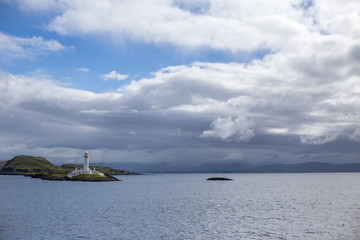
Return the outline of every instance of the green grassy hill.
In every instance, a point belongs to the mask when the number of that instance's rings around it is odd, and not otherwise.
[[[31,174],[41,172],[64,172],[64,170],[59,167],[54,165],[46,159],[41,157],[35,157],[31,156],[19,155],[6,162],[6,163],[1,170],[2,175],[3,174]]]

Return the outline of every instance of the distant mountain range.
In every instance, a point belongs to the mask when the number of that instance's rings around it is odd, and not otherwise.
[[[205,163],[199,166],[175,166],[165,162],[161,163],[151,163],[147,164],[143,163],[102,163],[103,166],[107,166],[115,168],[127,169],[129,171],[148,173],[300,173],[323,172],[360,172],[360,163],[334,164],[319,162],[310,162],[295,164],[271,164],[256,166],[244,163],[238,163],[234,162],[230,163]]]
[[[149,173],[296,173],[319,172],[360,172],[360,163],[334,164],[319,162],[310,162],[295,164],[268,164],[257,166],[245,163],[237,162],[228,162],[204,163],[198,166],[188,166],[190,165],[177,166],[164,162],[159,163],[101,163],[102,166],[95,166],[100,171],[109,174],[134,174],[134,172]],[[0,161],[0,174],[31,174],[41,172],[68,172],[76,168],[80,168],[82,165],[64,164],[61,166],[54,165],[45,158],[20,155],[8,161]]]

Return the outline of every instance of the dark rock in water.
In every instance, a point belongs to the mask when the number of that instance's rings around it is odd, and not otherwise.
[[[233,180],[233,179],[222,177],[210,177],[212,178],[208,178],[207,180],[214,181],[229,181]]]

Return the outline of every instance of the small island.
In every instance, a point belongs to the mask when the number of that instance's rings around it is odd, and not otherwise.
[[[222,177],[211,177],[206,180],[210,181],[232,181],[233,179]]]
[[[15,157],[10,160],[5,162],[0,170],[0,174],[5,175],[23,175],[29,177],[55,181],[81,181],[94,182],[117,181],[122,181],[111,175],[140,175],[137,173],[129,172],[125,170],[115,169],[109,167],[95,166],[89,166],[89,157],[88,152],[85,152],[83,166],[72,164],[64,164],[60,166],[56,166],[46,159],[41,157],[37,157],[21,155]]]

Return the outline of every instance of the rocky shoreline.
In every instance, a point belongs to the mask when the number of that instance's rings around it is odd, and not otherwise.
[[[118,181],[122,181],[110,175],[101,176],[99,175],[93,175],[89,176],[89,174],[85,174],[82,176],[77,176],[70,178],[65,175],[61,175],[55,174],[57,175],[39,174],[35,174],[31,175],[28,175],[29,177],[34,178],[39,178],[43,180],[58,181],[72,181],[91,182],[99,182]]]

